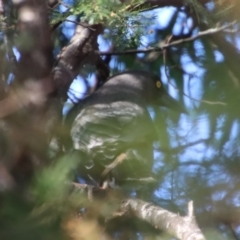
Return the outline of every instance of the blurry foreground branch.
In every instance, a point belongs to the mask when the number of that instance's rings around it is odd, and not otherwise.
[[[188,207],[188,216],[181,216],[165,209],[147,202],[134,198],[125,198],[119,205],[119,209],[118,213],[113,212],[110,220],[116,217],[128,216],[131,217],[133,216],[137,218],[150,224],[157,229],[162,230],[181,240],[206,240],[197,224],[193,211],[193,201],[189,202]],[[107,195],[109,191],[117,191],[112,189],[102,189],[91,186],[84,184],[73,183],[74,187],[87,190],[89,195],[91,196],[91,200],[97,199],[97,196]],[[119,202],[119,197],[115,200]]]

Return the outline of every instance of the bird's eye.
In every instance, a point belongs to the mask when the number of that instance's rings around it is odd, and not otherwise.
[[[156,82],[156,87],[159,88],[161,87],[161,82],[159,81]]]

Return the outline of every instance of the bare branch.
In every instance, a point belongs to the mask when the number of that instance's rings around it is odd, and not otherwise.
[[[194,216],[187,216],[183,217],[164,209],[160,207],[144,201],[137,199],[125,199],[121,206],[121,210],[130,214],[132,214],[138,218],[147,222],[154,226],[169,233],[175,237],[179,239],[186,240],[203,240],[205,239],[195,220]]]
[[[126,215],[127,216],[134,216],[150,224],[156,228],[163,230],[177,238],[183,240],[206,240],[196,222],[193,212],[193,202],[189,202],[189,211],[188,216],[180,216],[158,206],[156,206],[148,202],[145,202],[139,199],[126,198],[121,202],[119,211],[121,212],[121,215],[112,212],[112,218]],[[106,195],[110,192],[118,192],[121,190],[104,189],[93,187],[93,194],[97,195],[97,194],[101,193],[101,196]],[[88,185],[85,184],[71,183],[75,187],[81,189],[88,189]],[[119,200],[116,196],[116,201],[120,201]],[[118,196],[118,195],[112,194]]]
[[[236,24],[235,20],[234,22],[227,24],[223,26],[209,29],[205,31],[199,32],[198,34],[188,38],[182,39],[177,40],[170,43],[164,43],[157,48],[151,48],[139,50],[131,49],[133,50],[119,51],[115,51],[109,52],[111,51],[101,52],[97,52],[101,55],[123,55],[132,54],[145,53],[158,51],[162,51],[166,48],[170,48],[171,47],[176,46],[185,42],[189,42],[195,40],[204,36],[211,35],[219,32],[229,28]]]
[[[123,153],[119,155],[112,163],[107,166],[106,167],[104,171],[102,172],[101,176],[103,179],[106,175],[120,164],[126,159],[126,155],[127,154]]]
[[[188,204],[188,215],[189,217],[193,217],[194,216],[194,212],[193,201],[190,201]]]
[[[77,26],[75,33],[68,46],[62,50],[60,55],[56,66],[54,69],[54,80],[57,89],[60,96],[65,98],[68,90],[74,78],[78,75],[80,70],[83,65],[89,63],[101,66],[104,71],[106,72],[106,76],[108,76],[109,72],[108,68],[104,66],[100,57],[96,49],[98,49],[97,40],[98,35],[103,31],[102,24],[97,24],[86,27],[79,25]]]

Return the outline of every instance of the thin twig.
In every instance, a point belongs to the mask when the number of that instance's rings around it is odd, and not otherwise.
[[[202,100],[194,98],[183,92],[182,93],[183,95],[194,101],[196,101],[204,103],[211,105],[221,105],[226,106],[227,104],[223,102],[218,102],[206,100]],[[170,77],[167,71],[166,60],[166,49],[163,49],[163,55],[164,71],[167,78],[168,83],[177,91],[179,91],[179,89],[173,84],[172,83],[170,79]],[[171,44],[170,42],[169,44]]]
[[[126,155],[127,154],[123,153],[119,155],[112,163],[107,166],[103,172],[102,171],[101,177],[104,177],[111,171],[115,168],[126,159]]]
[[[199,32],[198,34],[188,38],[182,39],[177,40],[170,43],[166,43],[161,46],[154,48],[151,47],[147,49],[137,50],[133,49],[124,51],[97,51],[95,52],[101,55],[123,55],[132,54],[145,53],[157,51],[163,51],[163,49],[175,46],[183,43],[186,42],[192,41],[204,36],[217,33],[226,29],[233,26],[236,22],[236,21],[233,22],[223,26],[209,29],[205,31]]]
[[[188,216],[190,217],[194,217],[194,212],[193,201],[192,200],[188,202]]]
[[[79,25],[81,26],[89,29],[93,31],[97,31],[89,26],[92,26],[86,23],[83,23],[68,19],[63,20],[65,21],[73,23],[76,23],[74,24]]]

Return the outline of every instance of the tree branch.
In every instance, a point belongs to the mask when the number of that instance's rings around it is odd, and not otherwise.
[[[160,229],[182,240],[206,240],[202,233],[196,222],[195,218],[193,214],[193,201],[189,202],[188,207],[188,216],[181,216],[178,214],[173,213],[165,209],[147,202],[140,200],[141,199],[126,198],[121,202],[119,212],[120,210],[121,214],[112,213],[112,218],[126,215],[127,216],[134,216],[150,224],[156,228]],[[101,197],[105,194],[107,195],[110,191],[117,192],[117,190],[109,189],[103,189],[92,187],[92,193],[96,196],[101,192]],[[71,183],[74,187],[82,189],[89,189],[89,186],[85,184]],[[119,198],[116,198],[116,201],[119,201]],[[117,195],[113,194],[118,197],[121,195]],[[90,200],[94,200],[94,197]]]
[[[168,43],[164,43],[158,47],[156,48],[151,48],[139,50],[131,49],[133,50],[119,51],[114,51],[96,52],[99,53],[101,55],[124,55],[131,54],[146,53],[159,51],[163,51],[164,49],[179,45],[185,42],[188,42],[193,41],[201,37],[214,34],[224,30],[228,28],[233,26],[236,22],[234,20],[234,22],[227,24],[223,26],[209,29],[205,31],[199,32],[198,34],[188,38],[180,39],[179,40]]]
[[[204,240],[205,238],[197,225],[195,218],[192,214],[193,211],[192,202],[190,202],[189,206],[189,212],[188,216],[183,217],[159,207],[147,202],[137,199],[125,199],[121,206],[121,210],[130,214],[132,214],[138,218],[147,222],[154,226],[169,233],[175,237],[179,239],[186,240]]]
[[[102,24],[95,24],[87,28],[80,25],[77,26],[75,33],[70,42],[68,46],[62,50],[55,68],[54,69],[54,81],[59,94],[62,97],[66,97],[67,92],[74,78],[78,75],[80,70],[83,65],[89,63],[102,66],[103,70],[106,72],[106,76],[108,75],[109,71],[107,67],[103,68],[104,64],[98,64],[102,61],[96,49],[98,49],[97,40],[98,35],[103,31]]]

